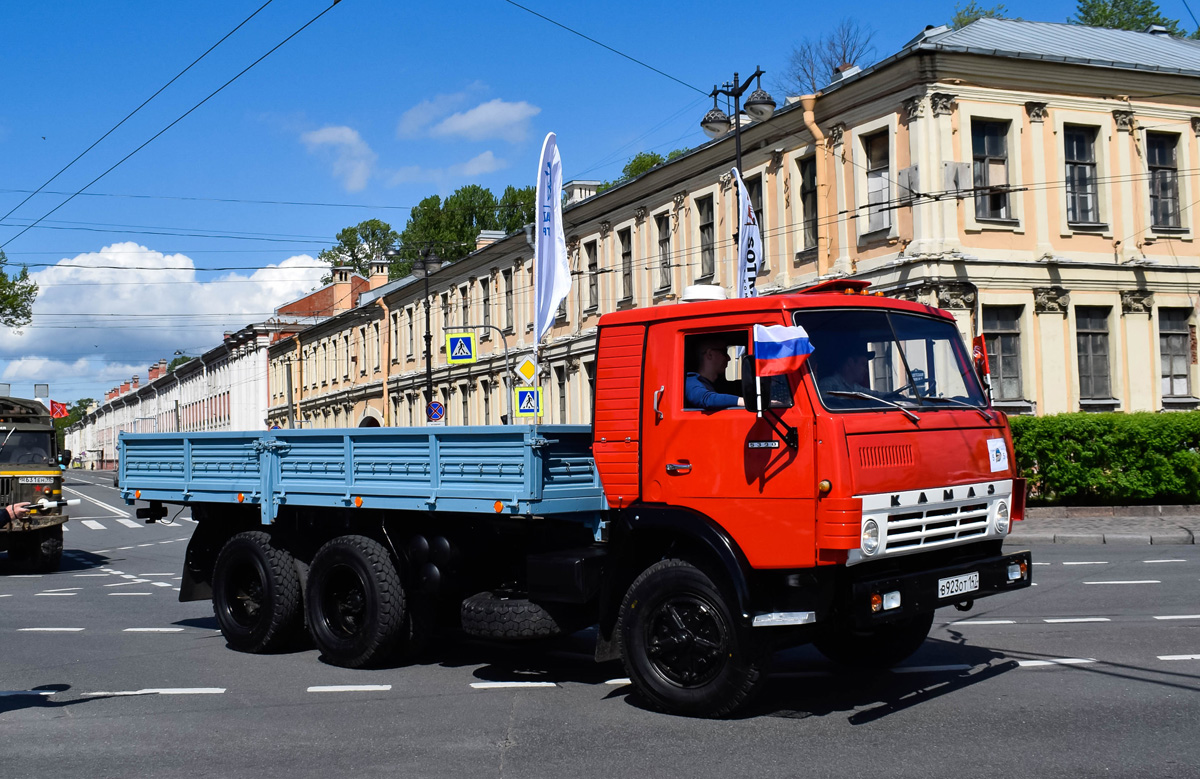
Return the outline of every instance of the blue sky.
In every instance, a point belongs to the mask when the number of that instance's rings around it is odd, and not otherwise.
[[[463,184],[480,183],[499,195],[507,184],[532,185],[543,136],[557,132],[567,179],[612,179],[635,152],[697,146],[706,140],[699,127],[712,85],[761,67],[768,72],[764,85],[782,102],[774,84],[797,41],[835,27],[849,7],[838,4],[674,2],[602,3],[523,1],[530,8],[669,74],[678,82],[629,61],[502,0],[432,3],[346,0],[86,191],[21,236],[12,236],[66,198],[96,177],[324,9],[331,0],[276,0],[0,226],[10,269],[25,263],[42,287],[31,326],[0,334],[0,382],[10,382],[14,394],[30,394],[34,382],[49,382],[56,401],[94,397],[178,350],[195,355],[219,343],[222,332],[267,319],[274,308],[312,288],[320,272],[303,269],[343,226],[378,217],[402,229],[410,207],[429,194],[447,195]],[[67,1],[2,4],[4,90],[0,94],[0,215],[4,214],[264,2]],[[856,18],[874,31],[875,60],[895,52],[926,25],[947,22],[955,2],[918,1],[865,4]],[[1062,22],[1075,11],[1074,1],[1014,2],[1006,3],[1010,16]],[[1190,21],[1181,1],[1167,0],[1163,13]]]

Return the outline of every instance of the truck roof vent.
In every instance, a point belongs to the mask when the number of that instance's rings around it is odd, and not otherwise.
[[[685,303],[720,300],[727,300],[727,294],[723,287],[715,285],[704,285],[692,285],[685,287],[680,301]]]

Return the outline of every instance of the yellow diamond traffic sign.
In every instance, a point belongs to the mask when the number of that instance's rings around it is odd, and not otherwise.
[[[532,382],[537,372],[537,363],[530,357],[526,357],[518,366],[516,370],[517,374],[523,378],[528,382]]]

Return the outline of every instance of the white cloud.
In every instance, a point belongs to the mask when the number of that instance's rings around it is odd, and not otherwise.
[[[433,123],[442,119],[453,112],[487,88],[483,83],[477,81],[467,86],[464,90],[455,93],[438,95],[431,99],[424,100],[403,113],[397,125],[396,136],[403,139],[421,137]]]
[[[361,137],[357,131],[347,126],[328,126],[301,134],[301,141],[307,146],[310,153],[321,153],[331,156],[334,176],[340,178],[346,190],[352,192],[359,191],[366,187],[378,156]]]
[[[195,355],[219,345],[225,332],[269,319],[278,306],[300,297],[318,285],[324,268],[309,255],[299,255],[262,269],[231,272],[200,281],[193,261],[184,254],[167,255],[129,241],[59,261],[55,266],[30,275],[41,289],[33,308],[33,322],[19,333],[0,330],[0,377],[13,384],[13,395],[28,395],[34,382],[50,382],[53,399],[64,401],[85,397],[102,398],[104,392],[137,373],[144,383],[149,367],[161,358],[171,359],[177,349]]]
[[[430,129],[430,134],[436,137],[459,136],[475,141],[491,138],[499,138],[512,142],[525,140],[529,130],[529,119],[541,112],[540,108],[524,101],[516,102],[507,102],[500,99],[495,99],[463,112],[456,113],[444,119]]]
[[[433,182],[444,186],[460,180],[478,177],[507,168],[509,162],[497,158],[492,151],[488,150],[465,162],[456,164],[443,168],[428,168],[420,166],[408,166],[397,170],[389,177],[389,184],[394,185],[410,182]]]

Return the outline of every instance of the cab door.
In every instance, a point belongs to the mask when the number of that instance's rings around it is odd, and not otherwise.
[[[799,391],[800,373],[788,377],[782,393],[791,397],[791,405],[776,408],[783,422],[797,429],[798,449],[788,447],[761,416],[740,407],[715,410],[686,408],[684,391],[685,375],[696,368],[688,347],[692,344],[717,338],[725,340],[733,357],[739,343],[751,348],[753,324],[778,324],[759,313],[705,319],[702,328],[695,322],[666,322],[652,326],[648,335],[643,401],[642,497],[645,501],[693,509],[713,520],[730,534],[755,568],[801,567],[815,564],[814,510],[816,498],[812,410],[805,392]],[[723,378],[740,393],[737,358],[732,358]]]

